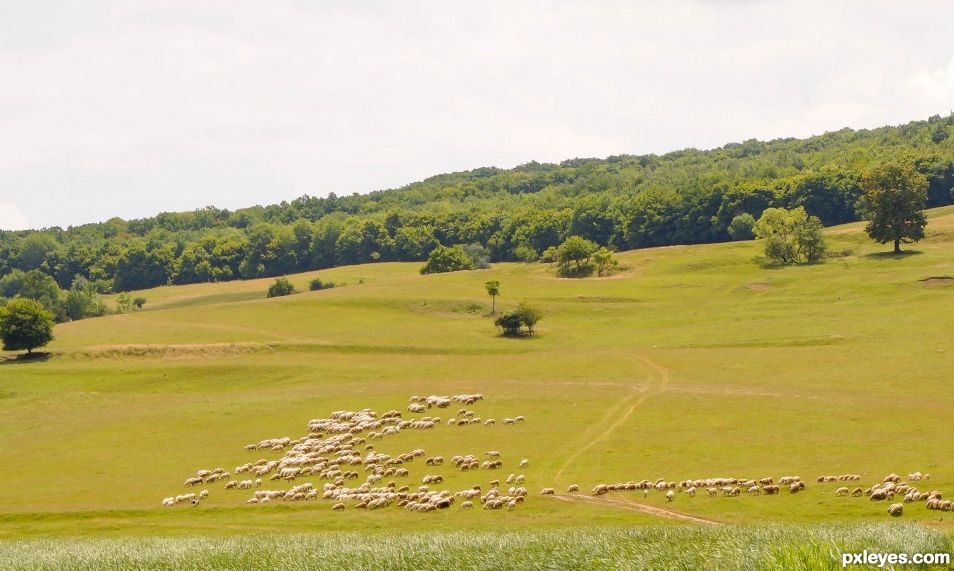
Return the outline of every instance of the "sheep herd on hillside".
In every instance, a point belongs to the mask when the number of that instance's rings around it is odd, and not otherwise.
[[[236,480],[224,468],[200,469],[183,481],[189,487],[224,482],[223,490],[253,490],[245,503],[256,505],[275,502],[328,501],[335,512],[348,508],[373,510],[393,506],[416,512],[429,512],[449,508],[460,499],[460,509],[473,508],[475,500],[487,510],[514,510],[524,502],[529,492],[523,485],[526,477],[522,474],[510,474],[505,480],[508,487],[501,487],[499,478],[491,480],[486,493],[480,483],[455,492],[430,488],[445,483],[443,474],[423,474],[420,485],[399,484],[397,479],[411,477],[408,466],[421,457],[425,467],[444,466],[444,456],[427,456],[420,447],[394,456],[376,451],[372,441],[409,431],[433,429],[443,421],[440,416],[421,416],[412,420],[405,419],[401,411],[391,410],[381,414],[366,408],[359,411],[335,411],[327,417],[308,421],[308,433],[297,439],[287,437],[266,439],[243,447],[248,452],[267,451],[284,453],[278,460],[263,458],[235,467]],[[448,396],[411,396],[407,409],[411,414],[422,414],[431,409],[448,409],[452,404],[472,406],[485,398],[480,393]],[[500,450],[488,450],[481,456],[474,454],[454,455],[449,462],[462,472],[500,469],[504,464]],[[483,425],[496,426],[495,418],[482,419],[472,410],[460,407],[455,418],[448,419],[447,426]],[[171,508],[182,503],[196,505],[209,497],[209,490],[167,497],[161,503]],[[523,414],[501,420],[500,425],[515,425],[525,421]],[[287,488],[265,489],[265,482],[286,482]],[[305,478],[325,481],[318,489],[312,482],[296,483]],[[364,477],[364,482],[352,487],[347,482]],[[529,461],[523,458],[517,465],[525,468]],[[249,474],[249,479],[238,479],[238,474]]]
[[[677,482],[663,479],[635,481],[609,484],[601,483],[594,485],[591,494],[599,497],[610,492],[642,491],[645,498],[651,491],[664,492],[667,502],[674,502],[679,493],[690,499],[704,492],[707,497],[736,497],[746,494],[751,496],[774,495],[786,490],[793,495],[807,488],[805,482],[798,476],[782,476],[776,481],[773,477],[751,478],[717,478],[689,479]],[[902,516],[904,507],[903,503],[926,502],[926,509],[952,511],[952,501],[943,500],[939,490],[923,491],[908,483],[930,480],[930,474],[910,473],[905,482],[899,474],[892,473],[884,477],[882,481],[866,488],[841,486],[835,490],[834,495],[842,497],[867,497],[872,501],[893,501],[896,496],[903,498],[902,503],[892,503],[886,511],[893,516]],[[837,476],[826,475],[817,477],[816,484],[859,481],[863,478],[857,474],[845,474]],[[567,488],[567,493],[579,492],[579,485],[573,484]]]
[[[443,466],[452,471],[486,473],[487,477],[505,466],[504,454],[498,449],[454,455],[447,460],[441,455],[428,456],[421,447],[392,455],[376,451],[374,442],[403,433],[434,429],[444,424],[443,417],[426,414],[431,410],[457,408],[456,414],[446,420],[446,426],[497,426],[496,418],[483,419],[471,408],[485,398],[480,394],[411,396],[406,410],[417,417],[408,420],[398,409],[380,413],[367,408],[357,411],[334,411],[327,417],[309,420],[306,434],[296,439],[288,437],[270,438],[243,447],[248,452],[283,453],[279,459],[260,458],[234,467],[235,478],[222,467],[199,469],[183,481],[186,488],[221,483],[223,492],[250,491],[246,504],[259,505],[280,502],[327,501],[335,512],[350,508],[372,510],[394,506],[413,512],[431,512],[459,505],[459,509],[473,509],[477,503],[485,510],[515,510],[529,496],[525,475],[512,472],[505,478],[493,477],[456,491],[441,489],[446,475],[432,472]],[[800,476],[774,477],[712,477],[671,481],[660,479],[595,484],[590,492],[594,497],[614,492],[641,491],[644,498],[653,492],[662,493],[668,503],[680,498],[709,497],[769,496],[782,493],[797,494],[806,489],[806,483]],[[836,497],[867,497],[872,501],[902,501],[890,504],[887,512],[893,516],[901,516],[907,503],[924,502],[927,509],[951,511],[952,501],[944,500],[939,490],[920,490],[912,483],[930,480],[931,475],[913,471],[904,479],[894,472],[870,487],[842,485],[833,491]],[[211,496],[208,488],[197,492],[164,497],[161,504],[170,508],[183,504],[196,506]],[[813,485],[848,483],[863,480],[860,474],[819,475]],[[416,461],[423,465],[418,483],[398,480],[411,478],[411,467]],[[523,414],[500,419],[501,426],[511,426],[526,422]],[[554,487],[543,487],[539,495],[556,496]],[[566,494],[581,493],[578,483],[567,486]],[[519,470],[529,465],[528,458],[514,463]],[[324,481],[317,485],[304,479]]]

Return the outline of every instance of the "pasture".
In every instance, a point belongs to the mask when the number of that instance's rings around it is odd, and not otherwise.
[[[954,208],[932,210],[927,239],[900,257],[885,255],[889,248],[868,242],[859,223],[827,230],[831,251],[851,250],[820,265],[778,268],[759,265],[757,242],[659,248],[620,253],[623,271],[608,278],[557,279],[549,265],[496,264],[489,270],[420,276],[418,264],[373,264],[289,276],[301,291],[315,275],[342,285],[333,289],[265,300],[269,280],[167,287],[136,293],[148,299],[144,311],[59,325],[47,359],[24,362],[7,353],[0,367],[0,444],[6,468],[0,481],[0,540],[66,536],[123,539],[147,536],[402,530],[412,532],[703,523],[730,524],[885,523],[888,503],[834,495],[839,484],[814,482],[818,475],[857,473],[866,488],[890,473],[930,472],[931,480],[917,485],[954,497],[953,285],[954,269]],[[450,509],[426,514],[397,509],[332,511],[326,500],[247,506],[248,490],[224,490],[222,481],[201,486],[211,493],[200,505],[160,506],[162,498],[188,492],[182,481],[204,468],[233,468],[260,459],[280,459],[282,451],[242,449],[263,439],[306,435],[308,421],[341,410],[407,411],[408,396],[482,393],[485,399],[467,408],[498,423],[409,430],[373,442],[376,451],[394,455],[421,447],[431,457],[501,451],[501,469],[461,472],[448,463],[436,468],[415,460],[399,484],[417,487],[423,474],[443,474],[441,489],[461,490],[515,473],[525,474],[529,496],[515,511]],[[588,493],[597,483],[799,475],[808,487],[798,494],[714,497],[619,491],[595,498]],[[498,310],[526,300],[545,311],[536,338],[504,339],[495,331],[483,282],[501,281]],[[930,511],[918,502],[905,505],[902,520],[954,534],[954,512]],[[422,413],[451,419],[459,406]],[[501,425],[500,418],[525,415],[524,423]],[[580,484],[581,494],[564,493],[571,483]],[[543,487],[554,487],[555,497],[540,496]]]

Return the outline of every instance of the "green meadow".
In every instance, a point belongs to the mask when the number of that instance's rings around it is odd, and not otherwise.
[[[695,525],[744,530],[769,522],[779,526],[888,524],[887,503],[834,495],[840,485],[868,487],[890,473],[930,472],[931,480],[914,484],[954,498],[954,334],[954,219],[954,206],[931,211],[926,239],[898,257],[868,240],[859,223],[826,230],[833,257],[821,265],[766,267],[755,241],[620,252],[621,272],[606,278],[559,279],[550,265],[502,263],[485,270],[421,276],[418,263],[387,263],[344,267],[288,277],[304,293],[266,300],[270,279],[165,287],[135,293],[148,299],[143,311],[60,324],[44,358],[25,360],[6,352],[0,362],[0,537],[11,554],[38,538],[159,542],[154,536],[229,536],[255,533],[492,531],[522,529],[665,526],[651,533],[702,533]],[[515,473],[525,474],[530,496],[515,511],[465,510],[414,513],[396,508],[334,512],[328,500],[246,506],[250,491],[224,490],[221,482],[204,485],[211,495],[197,506],[161,507],[162,498],[191,491],[182,482],[201,468],[234,467],[260,458],[278,459],[283,453],[242,448],[267,438],[304,436],[308,420],[339,410],[406,410],[409,395],[482,393],[486,398],[469,408],[498,424],[405,431],[373,442],[377,451],[394,455],[422,447],[430,457],[502,452],[502,470],[461,472],[450,465],[427,467],[418,459],[398,485],[418,486],[423,474],[442,474],[451,492]],[[678,494],[672,503],[660,492],[615,492],[596,498],[588,493],[596,483],[798,475],[809,484],[802,493],[728,498]],[[499,312],[525,300],[545,312],[535,338],[511,339],[497,335],[483,282],[500,280]],[[907,504],[901,520],[942,538],[954,534],[954,512],[929,511],[919,502]],[[858,483],[815,483],[816,476],[862,474]],[[340,284],[335,289],[307,292],[314,276]],[[455,406],[426,412],[446,420],[457,413]],[[502,426],[500,418],[525,415],[525,423]],[[556,497],[540,496],[543,487],[556,488]],[[565,493],[569,484],[579,484],[581,494]]]

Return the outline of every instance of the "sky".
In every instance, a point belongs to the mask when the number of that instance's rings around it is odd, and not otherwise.
[[[939,0],[908,2],[868,0],[704,0],[565,2],[282,1],[256,2],[195,0],[155,2],[0,0],[0,230],[76,225],[120,216],[127,219],[208,206],[233,209],[309,195],[345,194],[397,187],[440,173],[490,166],[508,168],[531,161],[554,162],[570,158],[667,152],[689,147],[709,148],[753,138],[803,137],[847,127],[870,128],[951,113],[954,108],[954,2]]]

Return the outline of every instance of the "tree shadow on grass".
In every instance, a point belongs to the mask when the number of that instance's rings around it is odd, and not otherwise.
[[[899,260],[911,256],[921,255],[923,252],[919,250],[903,250],[902,252],[896,253],[892,251],[876,252],[865,254],[862,257],[874,259],[894,259]]]
[[[0,365],[7,365],[24,364],[36,362],[44,362],[49,360],[52,356],[52,354],[48,352],[34,352],[30,354],[25,353],[6,357],[0,357]]]

